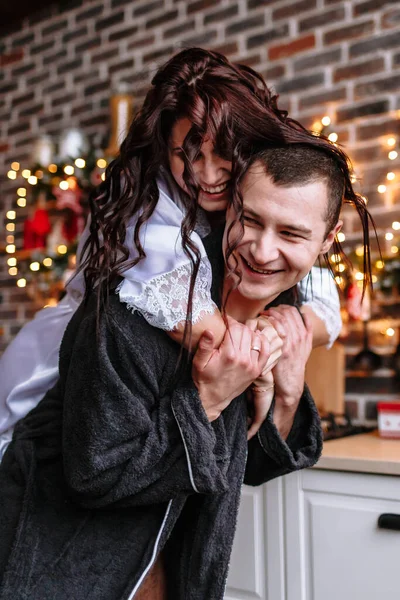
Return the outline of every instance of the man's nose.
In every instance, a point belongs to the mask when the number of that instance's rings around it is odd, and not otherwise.
[[[272,262],[278,258],[280,253],[279,248],[279,242],[273,232],[264,232],[251,243],[250,250],[252,258],[256,265],[262,266]]]

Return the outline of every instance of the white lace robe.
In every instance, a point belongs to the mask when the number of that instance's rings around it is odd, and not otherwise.
[[[166,330],[171,330],[186,317],[187,297],[192,265],[182,248],[180,229],[184,210],[177,190],[164,179],[158,181],[160,197],[152,216],[141,229],[141,241],[146,253],[146,258],[124,272],[124,279],[117,290],[120,300],[126,304],[128,309],[138,310],[151,325]],[[80,273],[66,284],[67,293],[57,306],[40,310],[32,321],[24,326],[0,359],[0,460],[11,438],[14,424],[29,412],[55,383],[58,377],[58,356],[60,345],[66,327],[84,295],[84,277]],[[302,304],[308,304],[325,323],[332,344],[340,332],[341,324],[338,293],[331,277],[326,269],[313,268],[311,278],[307,278],[298,285]],[[200,250],[202,258],[193,296],[193,322],[198,321],[205,314],[214,312],[215,306],[210,297],[211,269],[201,239],[210,231],[205,216],[201,214],[196,230],[190,237]],[[136,219],[132,219],[127,229],[126,244],[130,251],[130,258],[134,258],[136,253],[133,236]],[[78,253],[87,237],[87,230],[81,238]]]

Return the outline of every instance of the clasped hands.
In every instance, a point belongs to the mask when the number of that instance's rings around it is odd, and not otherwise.
[[[289,432],[303,391],[305,366],[312,348],[312,327],[307,318],[303,320],[296,308],[288,306],[280,306],[267,310],[259,318],[241,324],[228,316],[228,329],[219,348],[214,348],[214,337],[211,331],[205,331],[200,339],[197,351],[193,359],[192,376],[205,411],[210,421],[216,420],[235,397],[248,389],[253,414],[248,433],[249,439],[256,434],[268,413],[272,400],[275,394],[275,405],[273,419],[281,435],[285,439]]]

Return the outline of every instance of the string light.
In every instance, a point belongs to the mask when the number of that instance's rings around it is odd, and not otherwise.
[[[372,275],[372,281],[373,283],[377,283],[378,279],[376,275]]]
[[[384,262],[382,260],[378,260],[375,264],[376,268],[379,269],[383,269],[384,267]]]
[[[30,176],[29,176],[27,180],[28,180],[28,184],[29,183],[32,185],[36,185],[38,180],[36,176],[32,175]]]
[[[337,270],[340,272],[344,272],[346,269],[345,265],[343,263],[339,263],[337,266]]]
[[[397,151],[393,150],[388,153],[388,157],[390,160],[394,160],[396,159],[398,155]]]
[[[385,334],[390,337],[391,337],[395,335],[395,330],[392,328],[390,327],[386,329]]]
[[[51,173],[56,173],[58,169],[56,164],[53,164],[53,163],[48,166],[48,171]]]
[[[25,278],[20,278],[22,279],[17,280],[16,285],[17,283],[17,286],[21,288],[26,287],[26,283],[27,283]]]
[[[11,165],[11,169],[15,171],[18,171],[20,167],[20,163],[15,161]]]
[[[8,178],[14,180],[16,179],[17,175],[16,171],[10,170],[9,170],[7,174]]]
[[[399,248],[396,246],[391,246],[391,251],[393,254],[397,254],[399,252]]]
[[[102,173],[101,176],[101,180],[104,181],[105,181],[105,173]]]
[[[333,143],[337,142],[338,138],[338,134],[334,132],[333,132],[328,135],[328,139]]]
[[[331,261],[331,262],[335,263],[339,263],[341,259],[340,255],[338,254],[333,254],[330,259]]]
[[[391,172],[388,172],[386,176],[389,181],[394,180],[395,178],[395,173]]]
[[[364,255],[364,250],[363,246],[359,246],[361,247],[357,247],[355,251],[356,256],[361,257]]]
[[[86,163],[86,161],[85,160],[81,158],[77,158],[75,161],[75,164],[77,168],[83,169],[85,167]]]
[[[15,267],[11,267],[8,271],[8,273],[12,276],[13,276],[17,275],[18,271],[19,270]]]
[[[400,222],[396,221],[395,220],[392,224],[392,228],[395,230],[400,230]]]
[[[365,278],[364,277],[363,273],[360,272],[356,272],[355,274],[355,278],[357,281],[361,281]]]
[[[14,235],[7,235],[6,238],[6,242],[9,244],[14,244]]]
[[[393,137],[389,137],[387,140],[387,144],[390,148],[391,147],[395,146],[396,142],[396,139]]]
[[[7,264],[8,266],[12,267],[17,265],[17,259],[14,257],[10,257],[9,259],[8,257]]]
[[[60,254],[66,254],[68,250],[67,246],[63,244],[62,244],[57,247],[57,252]]]
[[[343,232],[339,232],[337,235],[337,238],[339,242],[344,242],[346,238],[344,233]]]
[[[16,212],[13,210],[8,210],[6,214],[7,219],[12,220],[16,218]]]
[[[387,191],[385,190],[387,189],[385,185],[382,184],[377,187],[377,191],[382,194]]]
[[[10,232],[14,232],[15,230],[15,223],[7,223],[6,226],[6,230]]]
[[[343,283],[343,278],[341,276],[337,276],[336,275],[335,280],[338,285],[342,285]]]
[[[96,163],[99,168],[106,168],[107,164],[107,161],[105,159],[101,158],[97,160],[97,163]]]
[[[26,199],[24,198],[18,198],[17,201],[17,205],[20,207],[25,207],[26,205]]]
[[[69,165],[68,165],[64,167],[64,172],[68,175],[73,175],[75,170],[73,166]]]
[[[40,267],[40,263],[36,261],[30,264],[30,267],[31,271],[39,271]]]
[[[326,115],[321,120],[322,125],[325,127],[329,126],[331,122],[331,121],[330,117]]]
[[[28,169],[24,169],[21,174],[22,174],[23,177],[27,179],[30,177],[31,173],[32,172]]]
[[[69,184],[68,182],[63,180],[64,181],[60,181],[59,186],[62,190],[67,190],[69,188]]]
[[[392,232],[388,232],[385,234],[385,238],[388,242],[389,241],[393,240],[394,236]]]
[[[5,249],[7,253],[12,254],[14,254],[16,250],[16,248],[14,244],[8,244]]]

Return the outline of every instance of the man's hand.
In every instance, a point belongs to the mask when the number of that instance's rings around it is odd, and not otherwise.
[[[283,439],[287,437],[292,426],[294,418],[304,387],[305,367],[312,348],[312,326],[306,315],[301,316],[295,307],[283,305],[270,309],[265,313],[276,330],[283,340],[282,354],[273,372],[275,384],[275,403],[273,419]]]
[[[218,349],[214,349],[214,338],[211,331],[205,331],[200,339],[198,349],[193,359],[192,372],[192,378],[198,390],[200,398],[206,413],[210,421],[216,420],[234,398],[241,394],[264,370],[269,357],[269,349],[270,345],[267,337],[228,317],[228,328],[222,343]]]

